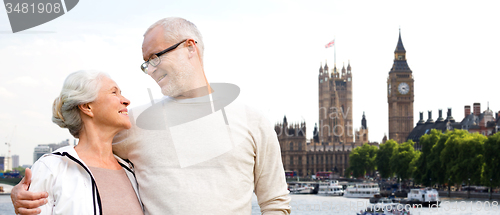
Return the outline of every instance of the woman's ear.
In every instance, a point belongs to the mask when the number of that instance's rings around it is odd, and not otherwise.
[[[93,117],[93,114],[92,109],[90,103],[88,103],[84,104],[78,105],[78,107],[82,113],[85,113],[83,114],[90,116],[88,117]]]

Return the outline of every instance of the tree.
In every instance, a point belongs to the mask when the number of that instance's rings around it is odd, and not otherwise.
[[[413,145],[415,143],[411,140],[408,141],[400,144],[395,147],[394,150],[393,154],[390,160],[391,162],[391,168],[398,177],[400,179],[404,180],[409,178],[412,174],[410,167],[410,164],[415,157],[416,155]]]
[[[431,181],[433,169],[429,167],[429,162],[432,158],[431,155],[431,151],[433,147],[438,141],[441,135],[441,132],[436,130],[437,129],[432,129],[430,134],[426,134],[421,137],[419,141],[422,147],[421,154],[418,158],[413,164],[414,166],[413,177],[416,183],[423,184],[427,186],[431,186]]]
[[[500,186],[500,133],[497,133],[487,138],[484,144],[484,170],[482,175],[482,179],[483,183],[492,187]]]
[[[469,182],[479,184],[481,180],[481,174],[483,169],[484,155],[484,147],[483,149],[484,142],[488,139],[483,135],[476,133],[470,134],[466,131],[462,130],[454,130],[449,136],[441,153],[441,161],[445,167],[447,177],[451,178],[455,182]]]
[[[353,174],[354,177],[359,177],[364,175],[368,172],[375,170],[375,160],[378,148],[376,146],[372,146],[366,143],[363,146],[355,148],[350,154],[349,157],[349,165],[348,172]]]
[[[21,176],[23,176],[24,178],[25,172],[25,168],[21,167],[15,167],[17,168],[12,168],[15,170],[19,172]]]
[[[413,158],[410,163],[409,166],[410,175],[414,175],[418,168],[417,165],[417,163],[419,159],[422,155],[422,152],[421,152],[417,150],[413,152],[415,153]]]
[[[448,131],[444,134],[440,133],[439,138],[432,148],[429,156],[427,156],[427,168],[430,170],[431,174],[432,182],[436,182],[439,184],[443,184],[449,182],[449,177],[447,177],[445,173],[446,171],[445,166],[441,161],[440,156],[445,146],[445,144],[447,140],[452,133],[452,131]]]
[[[391,177],[394,173],[391,168],[390,161],[394,151],[394,149],[397,145],[397,142],[391,139],[387,141],[383,144],[381,144],[376,156],[375,162],[380,175],[383,178],[387,178]]]

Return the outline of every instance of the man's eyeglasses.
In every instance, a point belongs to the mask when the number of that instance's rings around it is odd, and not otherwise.
[[[155,67],[159,65],[161,62],[160,56],[175,49],[181,44],[186,41],[188,40],[186,39],[185,39],[180,42],[176,44],[171,46],[164,50],[153,55],[145,62],[141,65],[141,70],[146,74],[148,74],[148,67],[151,66]]]

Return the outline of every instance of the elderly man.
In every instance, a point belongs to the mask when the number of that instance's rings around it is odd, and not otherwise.
[[[153,78],[158,84],[166,97],[129,111],[132,128],[115,137],[113,149],[117,155],[134,163],[141,198],[146,214],[250,214],[252,192],[256,193],[262,214],[290,214],[290,198],[287,190],[279,146],[276,135],[271,125],[262,115],[250,108],[235,101],[240,89],[236,86],[229,84],[208,84],[203,69],[203,43],[201,34],[193,23],[181,18],[166,18],[154,23],[145,33],[142,47],[144,62],[141,66],[141,70]],[[45,193],[32,193],[25,190],[30,181],[29,176],[14,188],[11,196],[17,213],[24,214],[34,214],[38,213],[37,207],[44,203]]]

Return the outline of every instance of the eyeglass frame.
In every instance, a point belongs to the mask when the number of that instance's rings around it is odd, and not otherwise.
[[[187,41],[189,39],[185,39],[180,42],[171,46],[164,50],[150,56],[147,62],[146,60],[142,65],[141,63],[141,70],[146,74],[148,74],[147,70],[148,66],[149,63],[150,65],[150,61],[153,56],[155,56],[159,59],[159,63],[156,65],[151,65],[155,67],[158,66],[161,62],[161,58],[159,57],[175,49],[181,44]],[[197,43],[197,41],[194,42]]]

